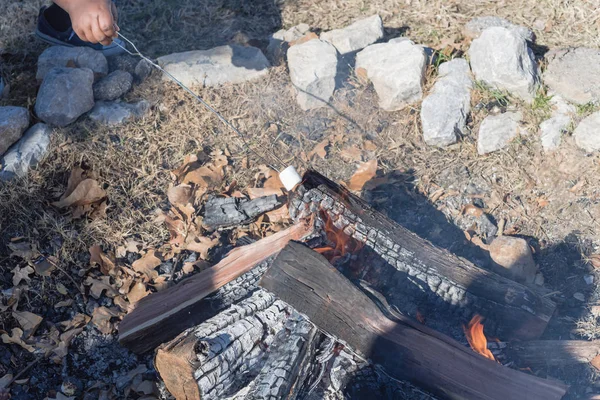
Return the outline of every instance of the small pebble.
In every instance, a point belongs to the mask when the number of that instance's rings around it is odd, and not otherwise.
[[[584,279],[586,283],[586,284],[591,285],[594,283],[594,276],[592,275],[586,275],[585,274]]]
[[[573,294],[573,297],[578,300],[582,302],[586,301],[585,300],[585,298],[583,294],[579,292],[577,292]]]

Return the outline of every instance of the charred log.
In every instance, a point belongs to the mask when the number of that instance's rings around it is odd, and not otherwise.
[[[388,302],[405,313],[414,316],[417,309],[426,314],[429,322],[445,324],[449,313],[453,313],[464,321],[468,321],[476,313],[485,316],[490,324],[485,326],[496,336],[506,340],[511,339],[529,340],[539,338],[544,331],[555,309],[555,304],[536,289],[528,287],[478,267],[466,260],[435,246],[375,211],[360,198],[314,171],[308,171],[304,177],[303,184],[291,200],[290,213],[295,221],[324,211],[332,221],[334,226],[364,245],[367,256],[357,268],[342,271],[350,278],[364,280],[385,296]]]
[[[546,400],[562,398],[567,389],[562,385],[516,371],[484,358],[452,339],[403,316],[386,314],[362,292],[328,263],[324,257],[300,244],[291,242],[277,257],[260,282],[260,286],[273,293],[305,315],[322,330],[340,339],[365,357],[380,365],[394,378],[409,381],[443,398],[501,400],[519,398]]]
[[[572,340],[541,340],[537,341],[515,342],[493,342],[488,344],[488,348],[497,356],[504,356],[509,360],[514,362],[521,367],[540,368],[548,366],[564,366],[588,363],[600,354],[600,342],[596,341]]]
[[[242,198],[231,197],[223,198],[214,196],[208,199],[205,205],[205,210],[203,224],[210,229],[223,228],[230,227],[251,222],[255,218],[264,213],[272,210],[282,205],[275,195],[271,195],[249,200]]]

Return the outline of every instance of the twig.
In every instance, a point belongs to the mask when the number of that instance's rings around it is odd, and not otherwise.
[[[44,358],[43,355],[38,355],[38,356],[16,375],[10,380],[6,386],[6,388],[9,388],[12,383],[13,383],[36,364],[43,358]]]

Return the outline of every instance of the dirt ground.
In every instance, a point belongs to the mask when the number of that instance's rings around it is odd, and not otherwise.
[[[474,93],[470,132],[457,144],[442,150],[426,146],[422,139],[418,105],[392,114],[379,110],[373,87],[352,77],[335,95],[331,108],[305,112],[298,108],[285,66],[275,66],[263,81],[198,92],[245,133],[251,147],[259,152],[274,153],[300,169],[315,168],[337,182],[349,179],[359,162],[378,159],[380,177],[399,170],[403,178],[396,182],[402,194],[379,193],[368,198],[380,209],[434,242],[444,234],[403,216],[401,207],[436,216],[440,225],[467,230],[461,212],[465,203],[480,206],[505,233],[525,237],[536,251],[535,258],[559,310],[547,331],[547,338],[600,339],[600,325],[593,311],[600,300],[595,283],[587,285],[583,276],[595,274],[593,255],[599,252],[600,190],[599,155],[585,155],[568,136],[556,153],[543,153],[537,127],[550,110],[543,93],[531,107],[503,95],[478,88]],[[240,188],[249,186],[263,161],[245,151],[239,139],[186,94],[156,74],[127,95],[127,100],[146,99],[153,105],[149,118],[114,129],[96,126],[84,118],[67,128],[55,131],[47,158],[25,179],[0,184],[0,279],[2,304],[12,295],[13,269],[27,267],[27,258],[17,255],[10,244],[27,242],[45,257],[54,257],[59,268],[49,276],[33,275],[18,308],[45,318],[36,335],[42,336],[55,325],[110,301],[102,298],[91,306],[77,289],[85,277],[78,272],[89,267],[89,247],[99,244],[106,253],[134,239],[144,249],[157,248],[170,239],[166,226],[156,222],[157,210],[168,210],[167,190],[172,184],[171,171],[180,166],[187,154],[220,150],[228,154],[230,166],[223,188],[235,180]],[[549,49],[572,46],[600,47],[600,0],[417,1],[261,0],[118,0],[121,31],[152,58],[173,52],[207,48],[231,42],[264,41],[271,32],[305,22],[316,32],[342,27],[358,18],[377,13],[382,16],[388,38],[403,35],[446,54],[458,55],[469,47],[460,33],[465,23],[474,16],[497,15],[532,28],[537,36],[535,52],[540,57]],[[133,381],[156,380],[148,357],[138,357],[117,346],[114,332],[105,336],[89,325],[71,343],[68,355],[58,364],[13,345],[0,347],[0,376],[17,373],[36,361],[20,378],[30,379],[12,386],[13,399],[54,398],[64,381],[75,380],[79,399],[85,390],[93,398],[120,398]],[[37,55],[45,48],[32,34],[41,0],[3,0],[3,12],[0,16],[0,56],[3,74],[11,84],[11,93],[0,104],[33,108],[37,89],[35,77]],[[70,172],[77,165],[94,172],[110,199],[105,218],[75,219],[51,205],[65,190]],[[476,154],[476,134],[480,122],[495,107],[518,107],[525,113],[524,133],[506,149],[483,157]],[[571,398],[600,392],[596,371],[585,366],[581,371],[547,370],[534,373],[572,383]],[[439,244],[485,265],[467,250],[476,247],[464,237],[452,236],[450,242]],[[10,309],[0,312],[0,331],[9,332],[18,325]],[[326,138],[332,138],[326,157],[304,157]],[[598,109],[594,104],[578,108],[578,119]],[[142,364],[147,368],[124,383],[122,377]],[[436,65],[428,71],[427,88],[435,81]],[[73,299],[70,307],[53,308],[56,302]],[[131,390],[130,399],[151,396]]]

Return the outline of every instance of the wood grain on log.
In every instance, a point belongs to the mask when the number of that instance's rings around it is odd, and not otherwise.
[[[500,354],[506,356],[508,360],[516,362],[519,367],[523,367],[538,368],[548,366],[564,366],[591,362],[594,358],[600,354],[600,341],[570,340],[539,340],[535,341],[515,342],[493,342],[488,344],[488,348],[496,355]]]
[[[562,398],[567,390],[563,385],[512,370],[479,355],[450,338],[402,316],[390,319],[362,292],[328,263],[324,257],[303,245],[291,242],[279,254],[260,282],[261,286],[304,314],[321,329],[347,343],[351,348],[385,368],[386,372],[395,378],[410,381],[444,398],[456,399],[499,400],[526,398],[532,400],[549,400]]]
[[[352,271],[353,278],[363,279],[386,297],[389,303],[406,312],[407,304],[432,311],[425,316],[432,322],[437,318],[444,322],[450,312],[458,313],[463,320],[468,320],[476,313],[483,315],[497,328],[492,333],[504,340],[529,340],[539,338],[544,331],[555,309],[555,304],[536,289],[525,286],[481,268],[466,260],[435,246],[374,210],[360,198],[314,171],[309,171],[304,175],[303,184],[297,191],[296,197],[291,200],[290,211],[292,218],[299,220],[320,211],[325,211],[336,227],[365,245],[374,254],[362,264],[359,270]],[[377,264],[375,258],[379,258],[383,261]]]
[[[169,392],[178,400],[219,399],[225,397],[230,392],[234,393],[253,379],[264,362],[265,349],[271,345],[277,332],[281,330],[291,311],[288,306],[262,290],[258,290],[250,297],[231,307],[196,327],[185,331],[172,341],[159,347],[156,354],[155,365]]]
[[[167,289],[143,298],[132,312],[125,316],[119,326],[119,342],[139,353],[152,349],[177,335],[183,330],[198,323],[215,312],[215,308],[222,308],[246,294],[266,266],[242,278],[240,283],[244,283],[246,287],[237,287],[232,285],[214,297],[203,301],[206,297],[245,274],[279,251],[291,240],[299,240],[313,231],[309,223],[298,223],[287,229],[249,245],[234,249],[219,263]]]
[[[249,200],[243,198],[229,197],[225,198],[213,196],[206,201],[203,224],[210,229],[223,228],[240,225],[251,221],[260,215],[276,208],[282,204],[275,195],[271,195]]]

